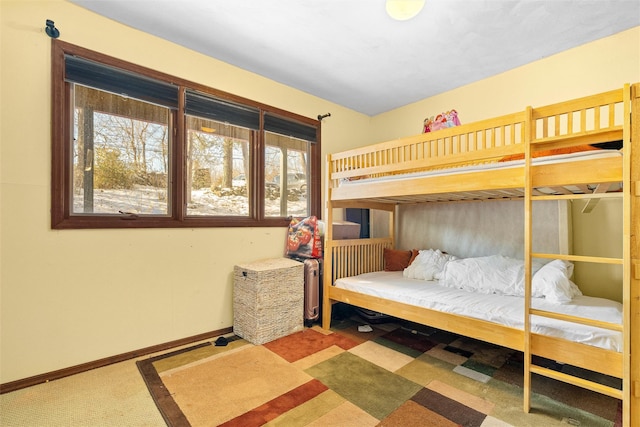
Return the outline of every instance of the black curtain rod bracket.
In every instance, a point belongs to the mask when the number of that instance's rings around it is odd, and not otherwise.
[[[57,38],[61,35],[60,34],[59,30],[55,27],[55,25],[54,21],[47,19],[46,21],[46,25],[45,30],[46,34],[52,38]]]
[[[332,116],[331,115],[331,113],[327,113],[323,115],[318,115],[317,118],[319,121],[322,121],[324,118]]]

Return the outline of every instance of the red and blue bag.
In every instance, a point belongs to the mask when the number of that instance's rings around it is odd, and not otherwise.
[[[323,256],[322,247],[322,240],[316,216],[311,216],[303,219],[298,219],[294,218],[291,220],[287,234],[286,251],[286,255],[294,258],[298,257],[303,258],[320,258]]]

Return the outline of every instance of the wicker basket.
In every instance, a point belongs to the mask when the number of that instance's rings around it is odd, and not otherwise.
[[[264,260],[244,265],[235,265],[234,270],[234,333],[239,336],[254,344],[262,344],[298,331],[303,330],[304,278],[304,265],[299,262],[286,258]]]

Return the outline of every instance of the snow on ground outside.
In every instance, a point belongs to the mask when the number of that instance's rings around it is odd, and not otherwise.
[[[105,214],[117,214],[121,211],[139,214],[163,215],[167,213],[167,193],[166,189],[148,186],[136,186],[132,189],[98,189],[94,190],[93,212]],[[208,188],[191,191],[192,200],[188,203],[188,215],[209,216],[247,216],[249,207],[247,196],[231,193],[223,195],[218,195]],[[291,196],[288,201],[288,214],[283,216],[295,216],[299,217],[306,216],[307,208],[307,200],[303,197]],[[271,217],[280,215],[280,197],[265,199],[265,215]],[[74,194],[74,213],[83,213],[83,199],[82,194]]]

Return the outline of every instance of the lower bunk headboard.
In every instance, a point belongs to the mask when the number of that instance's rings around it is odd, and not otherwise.
[[[389,249],[393,247],[393,238],[370,238],[368,239],[332,240],[326,244],[325,251],[331,253],[325,253],[325,257],[331,257],[330,269],[332,282],[343,277],[348,277],[370,272],[379,271],[384,270],[384,249]],[[329,272],[325,269],[325,274]]]

